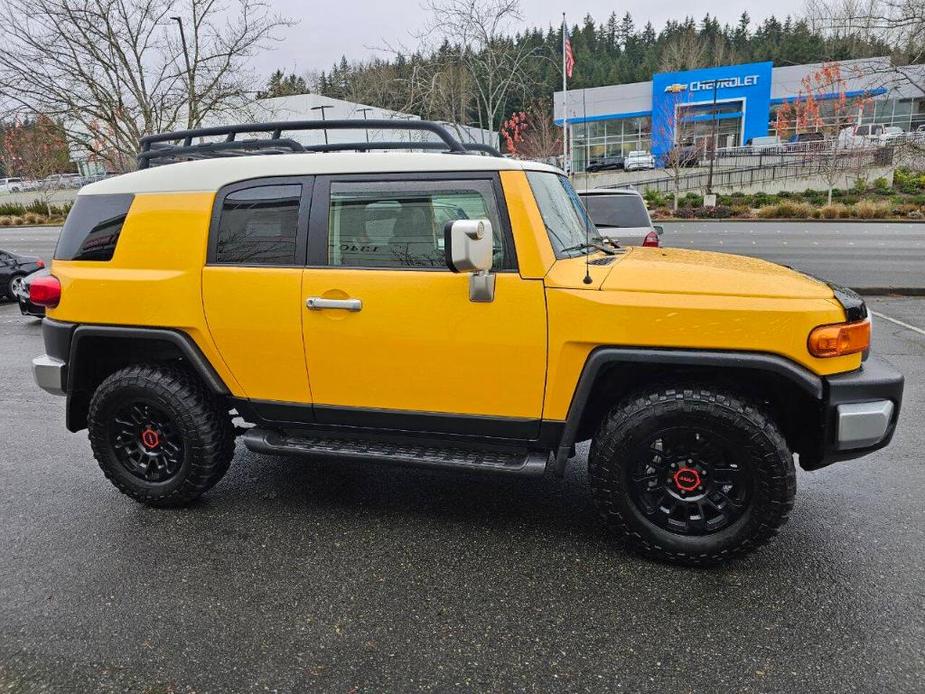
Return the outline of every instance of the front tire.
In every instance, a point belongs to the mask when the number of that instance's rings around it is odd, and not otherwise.
[[[690,565],[710,565],[749,553],[772,538],[786,521],[797,489],[792,455],[777,425],[761,407],[738,394],[700,387],[667,387],[639,392],[610,411],[593,439],[589,460],[589,475],[594,502],[612,531],[624,538],[630,547],[652,558]]]
[[[110,375],[97,388],[91,400],[88,416],[89,438],[94,455],[106,477],[123,493],[140,502],[153,506],[178,506],[188,504],[215,485],[226,473],[234,452],[234,432],[228,414],[195,377],[180,368],[152,365],[132,365]]]

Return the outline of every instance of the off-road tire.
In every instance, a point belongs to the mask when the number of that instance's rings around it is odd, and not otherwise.
[[[593,439],[589,459],[589,479],[594,502],[610,529],[625,540],[632,549],[656,559],[689,565],[711,565],[747,554],[767,542],[787,520],[793,505],[796,487],[793,457],[777,425],[765,410],[746,396],[707,387],[691,386],[645,389],[623,400],[606,416]],[[677,534],[652,522],[633,498],[630,488],[634,484],[628,471],[637,469],[630,453],[655,432],[683,423],[693,427],[695,422],[727,432],[742,444],[741,462],[750,470],[750,502],[739,518],[717,532],[701,534]]]
[[[106,477],[123,493],[139,502],[153,506],[180,506],[190,503],[215,485],[227,471],[234,453],[234,430],[228,413],[194,375],[180,368],[171,366],[138,364],[126,367],[110,375],[101,383],[92,396],[88,416],[89,437],[94,456]],[[182,442],[182,461],[177,472],[165,482],[150,482],[133,475],[120,460],[113,443],[114,419],[120,408],[137,401],[148,403],[167,414]]]

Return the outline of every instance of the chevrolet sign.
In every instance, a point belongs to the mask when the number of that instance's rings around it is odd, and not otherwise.
[[[716,89],[723,89],[754,86],[758,84],[759,79],[759,75],[755,74],[752,75],[731,77],[714,80],[705,80],[693,81],[688,84],[676,83],[667,85],[664,90],[665,93],[677,93],[688,90],[692,92],[699,91],[712,91],[715,83]]]

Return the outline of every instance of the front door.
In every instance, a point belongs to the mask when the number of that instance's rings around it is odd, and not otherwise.
[[[324,423],[534,439],[538,432],[545,384],[546,352],[546,320],[543,282],[519,278],[501,189],[493,173],[482,174],[355,177],[319,177],[316,182],[309,239],[309,265],[302,278],[304,344],[317,422]],[[491,303],[476,303],[469,300],[469,276],[448,271],[443,254],[443,232],[446,221],[464,218],[488,218],[495,234],[496,291]]]

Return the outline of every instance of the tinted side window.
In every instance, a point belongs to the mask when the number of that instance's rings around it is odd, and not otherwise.
[[[109,195],[82,195],[78,197],[66,220],[57,243],[54,258],[59,260],[108,261],[112,259],[122,228],[133,199],[132,194],[113,194]]]
[[[444,227],[447,222],[459,219],[487,219],[491,222],[494,236],[494,268],[505,268],[505,251],[502,228],[492,186],[488,180],[455,181],[359,182],[332,182],[328,228],[328,264],[335,266],[408,269],[419,268],[447,269],[444,253]]]
[[[296,265],[296,252],[298,217],[302,186],[298,184],[260,185],[235,191],[226,195],[222,202],[215,252],[215,264]]]

